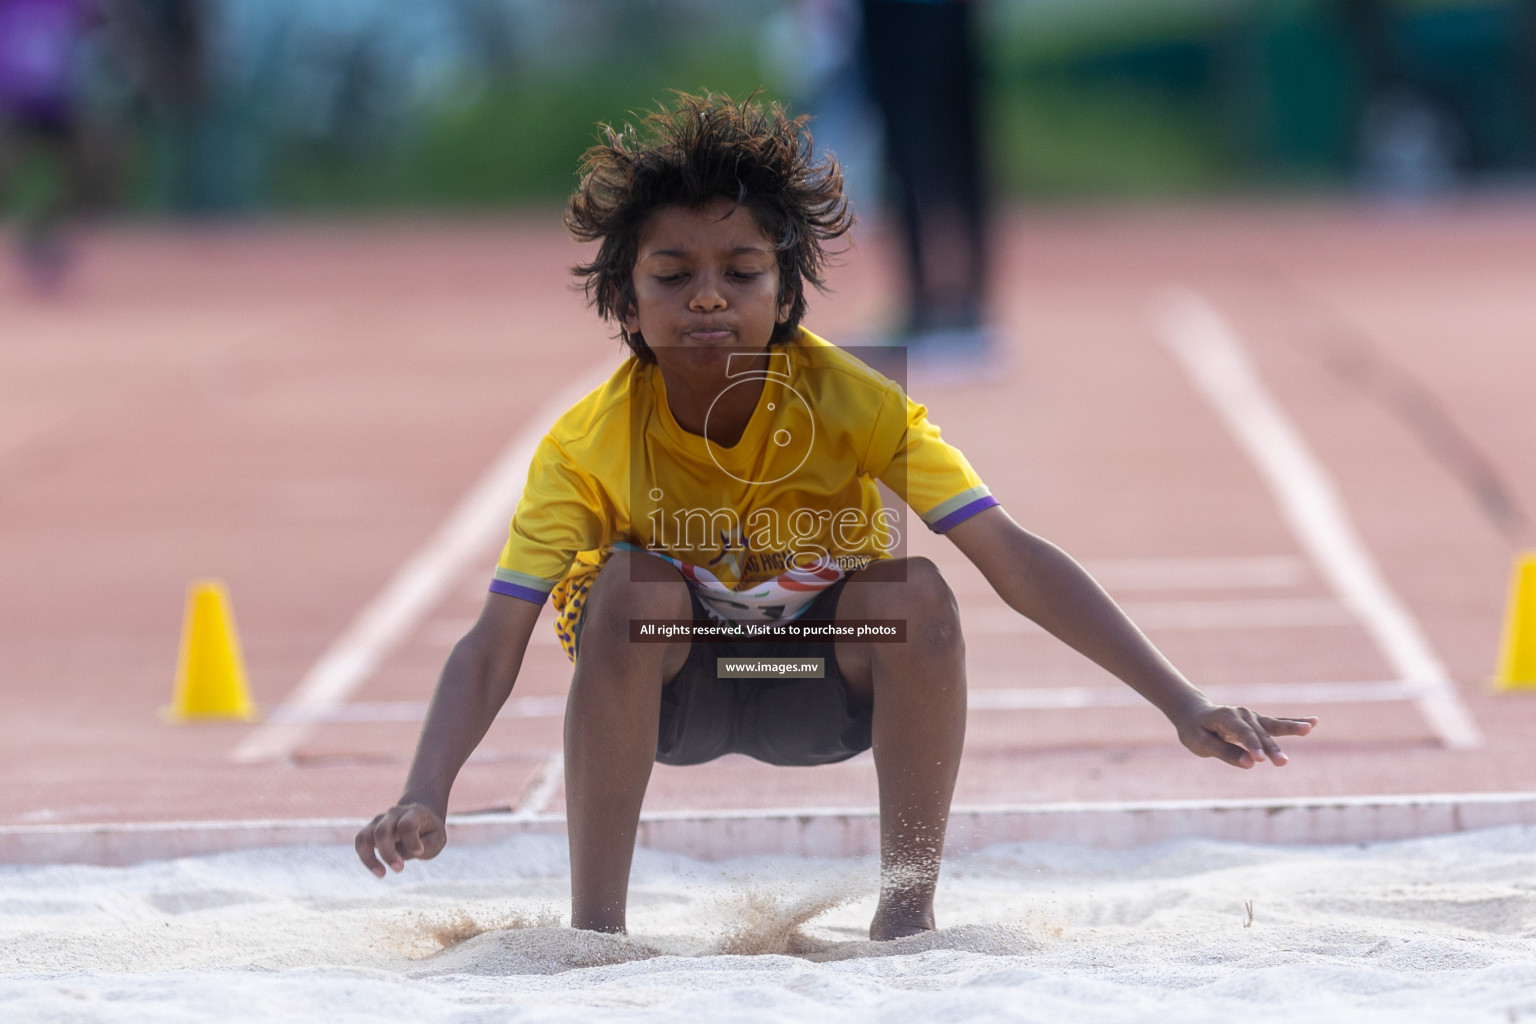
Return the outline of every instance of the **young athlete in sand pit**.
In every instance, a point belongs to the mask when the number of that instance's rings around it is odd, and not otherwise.
[[[830,242],[852,226],[835,162],[814,162],[804,119],[790,120],[776,107],[681,95],[677,104],[589,150],[566,220],[578,239],[602,243],[593,262],[577,268],[600,315],[617,321],[632,353],[608,381],[559,418],[537,450],[482,614],[447,659],[400,802],[358,832],[356,852],[377,876],[443,850],[450,785],[510,694],[541,605],[553,595],[558,636],[575,663],[564,730],[573,927],[622,933],[638,818],[653,762],[695,765],[734,751],[780,765],[830,764],[873,747],[880,793],[882,883],[870,937],[888,939],[934,928],[933,897],[965,728],[966,688],[961,622],[951,592],[932,561],[891,557],[900,524],[883,506],[875,481],[884,481],[934,530],[951,538],[1009,605],[1119,677],[1165,713],[1190,751],[1241,767],[1287,761],[1273,737],[1306,734],[1317,720],[1274,718],[1210,702],[1159,653],[1084,570],[1058,548],[1020,528],[1001,508],[971,466],[895,383],[802,327],[807,281],[820,287]],[[644,619],[739,624],[898,621],[906,625],[902,642],[646,638],[631,627]],[[825,678],[733,678],[716,664],[727,657],[822,659]]]

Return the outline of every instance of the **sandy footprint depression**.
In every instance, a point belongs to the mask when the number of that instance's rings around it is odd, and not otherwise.
[[[911,1019],[1059,1021],[1208,1020],[1499,1021],[1536,1018],[1536,830],[1513,828],[1372,847],[1282,848],[1190,841],[1112,853],[1052,844],[1010,844],[949,861],[940,893],[941,931],[885,945],[864,941],[877,879],[874,862],[772,858],[709,864],[642,851],[637,857],[629,939],[562,928],[568,889],[563,842],[540,837],[458,849],[382,883],[365,874],[348,849],[288,848],[113,868],[66,866],[0,868],[0,1016],[8,1020],[574,1020],[672,1021],[687,1019],[818,1022]]]

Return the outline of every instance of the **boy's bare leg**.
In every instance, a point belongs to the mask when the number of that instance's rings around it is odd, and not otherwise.
[[[881,817],[881,890],[878,908],[870,928],[871,939],[884,940],[934,929],[933,901],[950,805],[963,745],[966,717],[964,650],[955,600],[935,566],[925,558],[879,562],[854,575],[840,597],[837,619],[905,619],[906,641],[900,644],[837,644],[837,662],[855,698],[873,701],[873,751],[877,769]]]
[[[656,751],[662,686],[683,666],[690,644],[630,643],[630,619],[689,619],[692,615],[687,585],[672,566],[644,553],[614,552],[588,593],[576,666],[566,712],[564,737],[567,815],[572,881],[572,928],[624,933],[628,882],[641,807]]]

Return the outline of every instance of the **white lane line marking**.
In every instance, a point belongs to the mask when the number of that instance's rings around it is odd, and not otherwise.
[[[488,542],[506,527],[521,495],[533,453],[551,423],[610,373],[587,375],[528,416],[525,428],[517,434],[427,543],[411,557],[315,663],[283,704],[318,711],[340,705],[368,678],[386,656],[439,600],[473,560],[481,558]],[[237,745],[229,757],[239,764],[287,759],[308,736],[315,720],[273,717],[256,728]]]
[[[1269,556],[1186,558],[1157,558],[1087,561],[1084,566],[1105,587],[1112,590],[1182,590],[1264,588],[1281,588],[1299,586],[1309,581],[1309,572],[1304,560],[1290,555]]]
[[[564,752],[551,755],[537,775],[526,789],[518,803],[513,809],[511,817],[520,820],[534,819],[543,814],[546,806],[564,779]]]
[[[324,706],[279,705],[271,709],[269,721],[286,723],[375,724],[399,722],[416,723],[424,720],[430,702],[423,700],[403,700],[399,701],[360,701]],[[560,718],[565,714],[566,697],[514,697],[509,699],[498,714],[498,719],[523,718]]]
[[[1212,699],[1231,704],[1274,703],[1343,703],[1417,700],[1434,689],[1436,681],[1360,681],[1344,682],[1272,683],[1218,685],[1203,688]],[[1005,674],[973,672],[968,704],[971,710],[1047,709],[1145,705],[1145,699],[1128,688],[1111,683],[1082,686],[974,686],[977,676],[1006,679]],[[334,724],[418,723],[424,719],[428,706],[427,701],[358,701],[326,708],[309,708],[281,705],[272,710],[273,720]],[[564,717],[566,697],[529,697],[510,699],[498,715],[499,719]]]
[[[1211,305],[1194,292],[1179,290],[1168,293],[1157,312],[1163,338],[1195,385],[1223,419],[1269,485],[1292,531],[1341,600],[1357,615],[1394,671],[1404,680],[1434,681],[1432,689],[1417,701],[1430,726],[1448,747],[1465,748],[1479,746],[1482,736],[1438,656],[1432,650],[1411,613],[1386,582],[1350,520],[1330,478],[1260,380],[1234,331]]]
[[[1201,688],[1217,703],[1236,705],[1277,704],[1308,705],[1319,703],[1368,703],[1418,700],[1433,689],[1434,681],[1414,682],[1389,681],[1385,682],[1334,682],[1216,685]],[[1031,710],[1150,706],[1143,697],[1126,686],[1034,687],[974,687],[968,690],[968,706],[970,711]]]
[[[1332,598],[1313,599],[1218,601],[1121,602],[1121,606],[1138,626],[1148,630],[1282,629],[1306,627],[1355,625],[1356,620],[1348,609]],[[1040,627],[1007,606],[990,605],[966,610],[961,614],[965,636],[1006,635],[1043,632]]]
[[[445,618],[427,622],[420,629],[418,635],[421,640],[430,645],[449,649],[465,636],[476,620],[472,618]],[[552,624],[552,617],[538,619],[529,641],[530,646],[559,648],[559,641]]]

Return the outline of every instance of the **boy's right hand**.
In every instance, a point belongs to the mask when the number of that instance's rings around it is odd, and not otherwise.
[[[1245,707],[1217,705],[1207,702],[1187,713],[1173,718],[1181,742],[1199,757],[1213,757],[1239,768],[1250,769],[1267,758],[1275,767],[1284,766],[1289,760],[1274,739],[1278,736],[1305,736],[1318,724],[1318,718],[1277,718],[1261,715]]]
[[[399,804],[377,816],[356,835],[355,847],[361,861],[376,877],[383,878],[386,874],[385,865],[397,872],[402,870],[407,859],[433,859],[446,845],[446,830],[442,815],[419,803]]]

